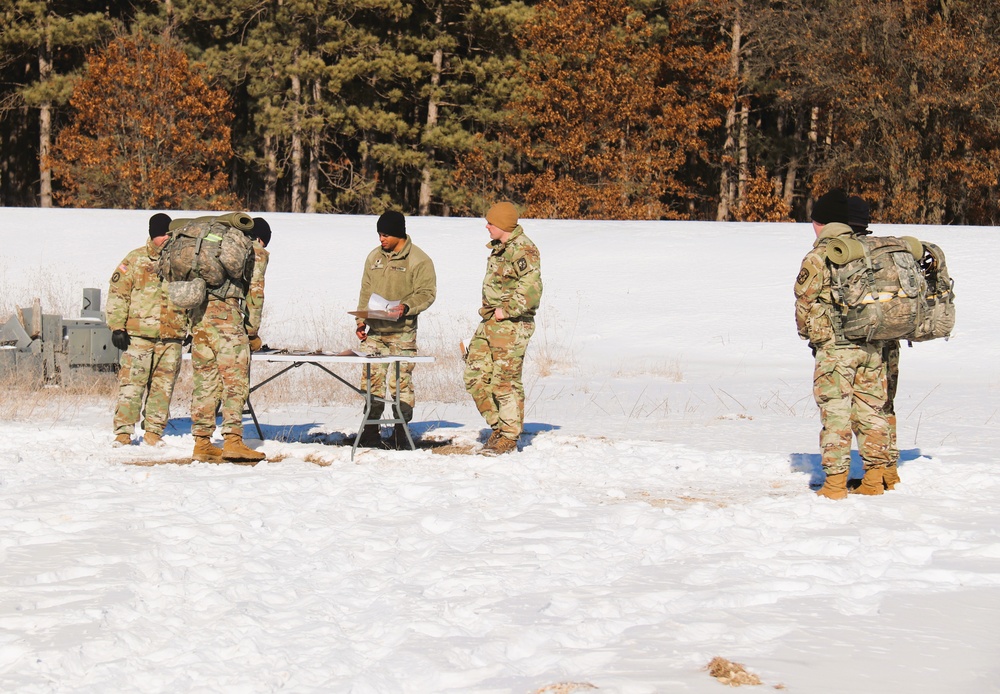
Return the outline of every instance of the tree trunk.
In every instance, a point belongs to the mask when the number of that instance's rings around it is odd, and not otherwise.
[[[310,138],[310,156],[308,172],[306,203],[306,213],[315,213],[317,208],[319,186],[321,134],[319,126],[315,126]],[[320,91],[321,87],[319,80],[314,80],[312,84],[312,100],[314,107],[318,107],[321,95]]]
[[[42,208],[52,208],[52,176],[49,161],[51,142],[51,123],[52,101],[46,98],[40,105],[39,120],[39,166],[40,180],[39,203]],[[46,24],[45,37],[39,48],[39,82],[44,83],[51,79],[52,69],[52,38],[50,28]]]
[[[730,216],[730,211],[734,204],[734,192],[731,177],[732,165],[735,161],[735,144],[736,112],[739,96],[740,51],[742,38],[742,29],[738,10],[733,21],[731,34],[732,38],[730,57],[730,74],[737,86],[727,112],[725,124],[726,139],[724,144],[720,182],[719,204],[716,217],[716,221],[727,221]]]
[[[264,194],[264,198],[265,210],[269,212],[277,212],[277,181],[278,177],[277,166],[277,155],[275,143],[275,136],[269,133],[264,136],[264,150],[265,172],[264,183],[265,187]]]
[[[749,128],[749,101],[742,98],[740,106],[739,129],[739,149],[738,172],[739,179],[737,197],[740,205],[745,201],[749,174],[749,159],[748,150]]]
[[[303,171],[302,167],[303,153],[300,111],[302,103],[300,78],[294,73],[291,77],[293,98],[292,109],[293,109],[291,143],[292,151],[291,212],[296,213],[302,212],[302,189]]]
[[[439,47],[434,52],[432,58],[431,90],[428,101],[427,114],[425,125],[425,136],[431,132],[438,124],[438,107],[439,99],[438,90],[440,86],[443,61],[443,49]],[[418,196],[418,213],[422,216],[429,215],[432,197],[432,171],[436,153],[435,148],[427,144],[424,149],[425,157]],[[442,9],[440,5],[435,9],[435,26],[440,27],[442,20]]]

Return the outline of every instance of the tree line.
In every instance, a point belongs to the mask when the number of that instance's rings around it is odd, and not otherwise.
[[[841,186],[871,201],[874,221],[943,224],[995,224],[1000,155],[1000,3],[959,0],[393,0],[0,0],[0,201],[2,205],[221,209],[376,214],[393,207],[409,214],[478,216],[496,199],[510,199],[529,217],[773,221],[807,219],[814,194]]]

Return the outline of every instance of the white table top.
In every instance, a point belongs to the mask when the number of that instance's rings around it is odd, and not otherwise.
[[[427,363],[435,361],[433,356],[414,356],[392,355],[374,356],[295,352],[255,352],[251,354],[252,361],[310,363],[355,363],[359,364],[370,363],[392,363],[396,362],[417,363]]]

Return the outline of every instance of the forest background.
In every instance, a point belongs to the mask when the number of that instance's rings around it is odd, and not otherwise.
[[[869,199],[877,223],[996,224],[1000,132],[1000,3],[959,0],[419,0],[0,0],[0,205],[148,209],[221,209],[376,214],[393,207],[408,214],[480,216],[495,199],[512,199],[526,217],[588,219],[806,220],[813,194],[840,185]]]

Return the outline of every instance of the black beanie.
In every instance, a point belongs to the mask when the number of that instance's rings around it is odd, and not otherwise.
[[[253,227],[251,231],[253,238],[260,240],[265,248],[268,244],[271,237],[271,229],[268,223],[263,218],[257,217],[253,219]]]
[[[868,202],[856,195],[853,195],[848,198],[848,216],[847,223],[857,233],[868,233],[867,228],[870,222],[870,208]]]
[[[391,210],[382,214],[377,221],[377,230],[379,234],[401,238],[406,238],[405,223],[404,215],[397,211]]]
[[[169,226],[171,222],[171,218],[166,213],[157,213],[149,218],[149,237],[154,238],[166,235],[169,233]]]
[[[819,197],[813,205],[811,216],[812,220],[824,225],[833,222],[847,223],[849,216],[847,195],[842,189],[834,189]]]

